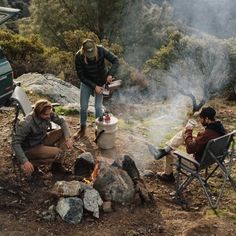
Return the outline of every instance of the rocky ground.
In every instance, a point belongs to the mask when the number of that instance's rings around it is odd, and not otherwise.
[[[215,214],[208,206],[203,193],[198,184],[194,184],[192,188],[188,190],[185,196],[189,203],[188,207],[184,209],[173,201],[170,194],[174,189],[174,185],[166,185],[155,179],[155,176],[149,177],[143,177],[147,188],[153,194],[155,205],[131,205],[127,206],[113,205],[113,210],[109,213],[101,212],[100,219],[95,219],[87,212],[79,225],[71,225],[64,222],[58,217],[54,220],[48,220],[44,215],[50,205],[55,204],[55,201],[49,193],[54,182],[59,179],[71,180],[74,177],[52,176],[46,167],[42,167],[46,174],[44,179],[37,182],[29,182],[25,179],[19,187],[16,177],[13,171],[10,155],[11,151],[10,145],[11,123],[13,116],[13,110],[0,110],[0,126],[1,130],[0,145],[0,235],[87,235],[102,235],[106,236],[115,235],[119,236],[126,235],[134,236],[135,235],[235,235],[236,229],[236,194],[228,184],[219,209]],[[71,168],[77,156],[83,152],[88,151],[92,153],[98,160],[104,160],[110,162],[126,153],[128,153],[132,155],[142,175],[148,169],[154,172],[160,171],[162,168],[163,160],[159,161],[154,161],[148,151],[145,142],[147,138],[145,125],[140,126],[136,124],[138,128],[132,129],[123,125],[119,126],[115,148],[108,150],[102,150],[98,148],[94,142],[94,123],[91,122],[88,128],[86,137],[76,142],[73,149],[67,153],[66,165]],[[219,114],[228,129],[232,130],[236,128],[236,108],[235,104],[216,100],[211,102],[220,112]],[[77,129],[78,121],[78,117],[74,116],[67,116],[66,118],[73,132]],[[117,111],[116,115],[121,119],[123,113]],[[234,176],[236,176],[236,170],[234,167]]]

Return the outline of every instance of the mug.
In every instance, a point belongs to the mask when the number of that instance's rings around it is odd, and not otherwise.
[[[192,128],[192,129],[196,127],[197,126],[197,122],[193,119],[189,119],[186,125],[186,127]]]

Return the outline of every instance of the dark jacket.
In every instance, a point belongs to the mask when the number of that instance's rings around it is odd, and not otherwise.
[[[204,131],[203,132],[199,132],[196,138],[195,139],[192,135],[192,130],[187,130],[185,133],[185,139],[186,149],[187,153],[192,154],[194,155],[195,159],[199,162],[200,162],[206,146],[209,140],[214,139],[226,134],[225,128],[223,127],[222,123],[218,120],[206,126]]]
[[[94,90],[96,86],[96,85],[101,86],[102,86],[106,83],[106,79],[108,75],[114,76],[116,72],[119,65],[119,62],[117,57],[102,46],[97,46],[98,54],[98,59],[96,60],[89,60],[87,57],[87,62],[86,64],[84,55],[81,55],[80,51],[77,52],[75,58],[75,65],[78,77],[79,77],[80,81],[88,86]],[[110,69],[106,70],[105,59],[109,61],[112,65]]]

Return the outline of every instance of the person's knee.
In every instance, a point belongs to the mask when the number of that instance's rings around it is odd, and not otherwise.
[[[64,136],[62,129],[59,129],[57,130],[58,132],[59,139],[63,138]]]
[[[63,150],[61,148],[57,147],[51,147],[53,148],[49,148],[47,152],[44,153],[44,157],[45,159],[50,158],[55,158],[61,156],[62,156],[63,152]]]

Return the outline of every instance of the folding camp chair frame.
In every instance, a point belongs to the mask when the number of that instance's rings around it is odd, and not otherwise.
[[[178,159],[176,163],[175,162],[177,173],[176,183],[175,200],[180,203],[184,204],[181,194],[194,179],[198,180],[203,189],[206,196],[209,204],[212,209],[216,209],[219,205],[219,201],[222,197],[225,186],[228,179],[236,192],[236,183],[231,174],[233,162],[235,141],[234,138],[236,131],[230,133],[218,138],[209,141],[206,147],[200,163],[195,160],[186,154],[177,151],[173,152]],[[217,197],[214,197],[210,188],[208,181],[213,175],[219,168],[223,173],[223,182],[220,190]],[[212,165],[216,166],[209,173],[209,168],[214,166]],[[201,175],[205,170],[205,176]]]

